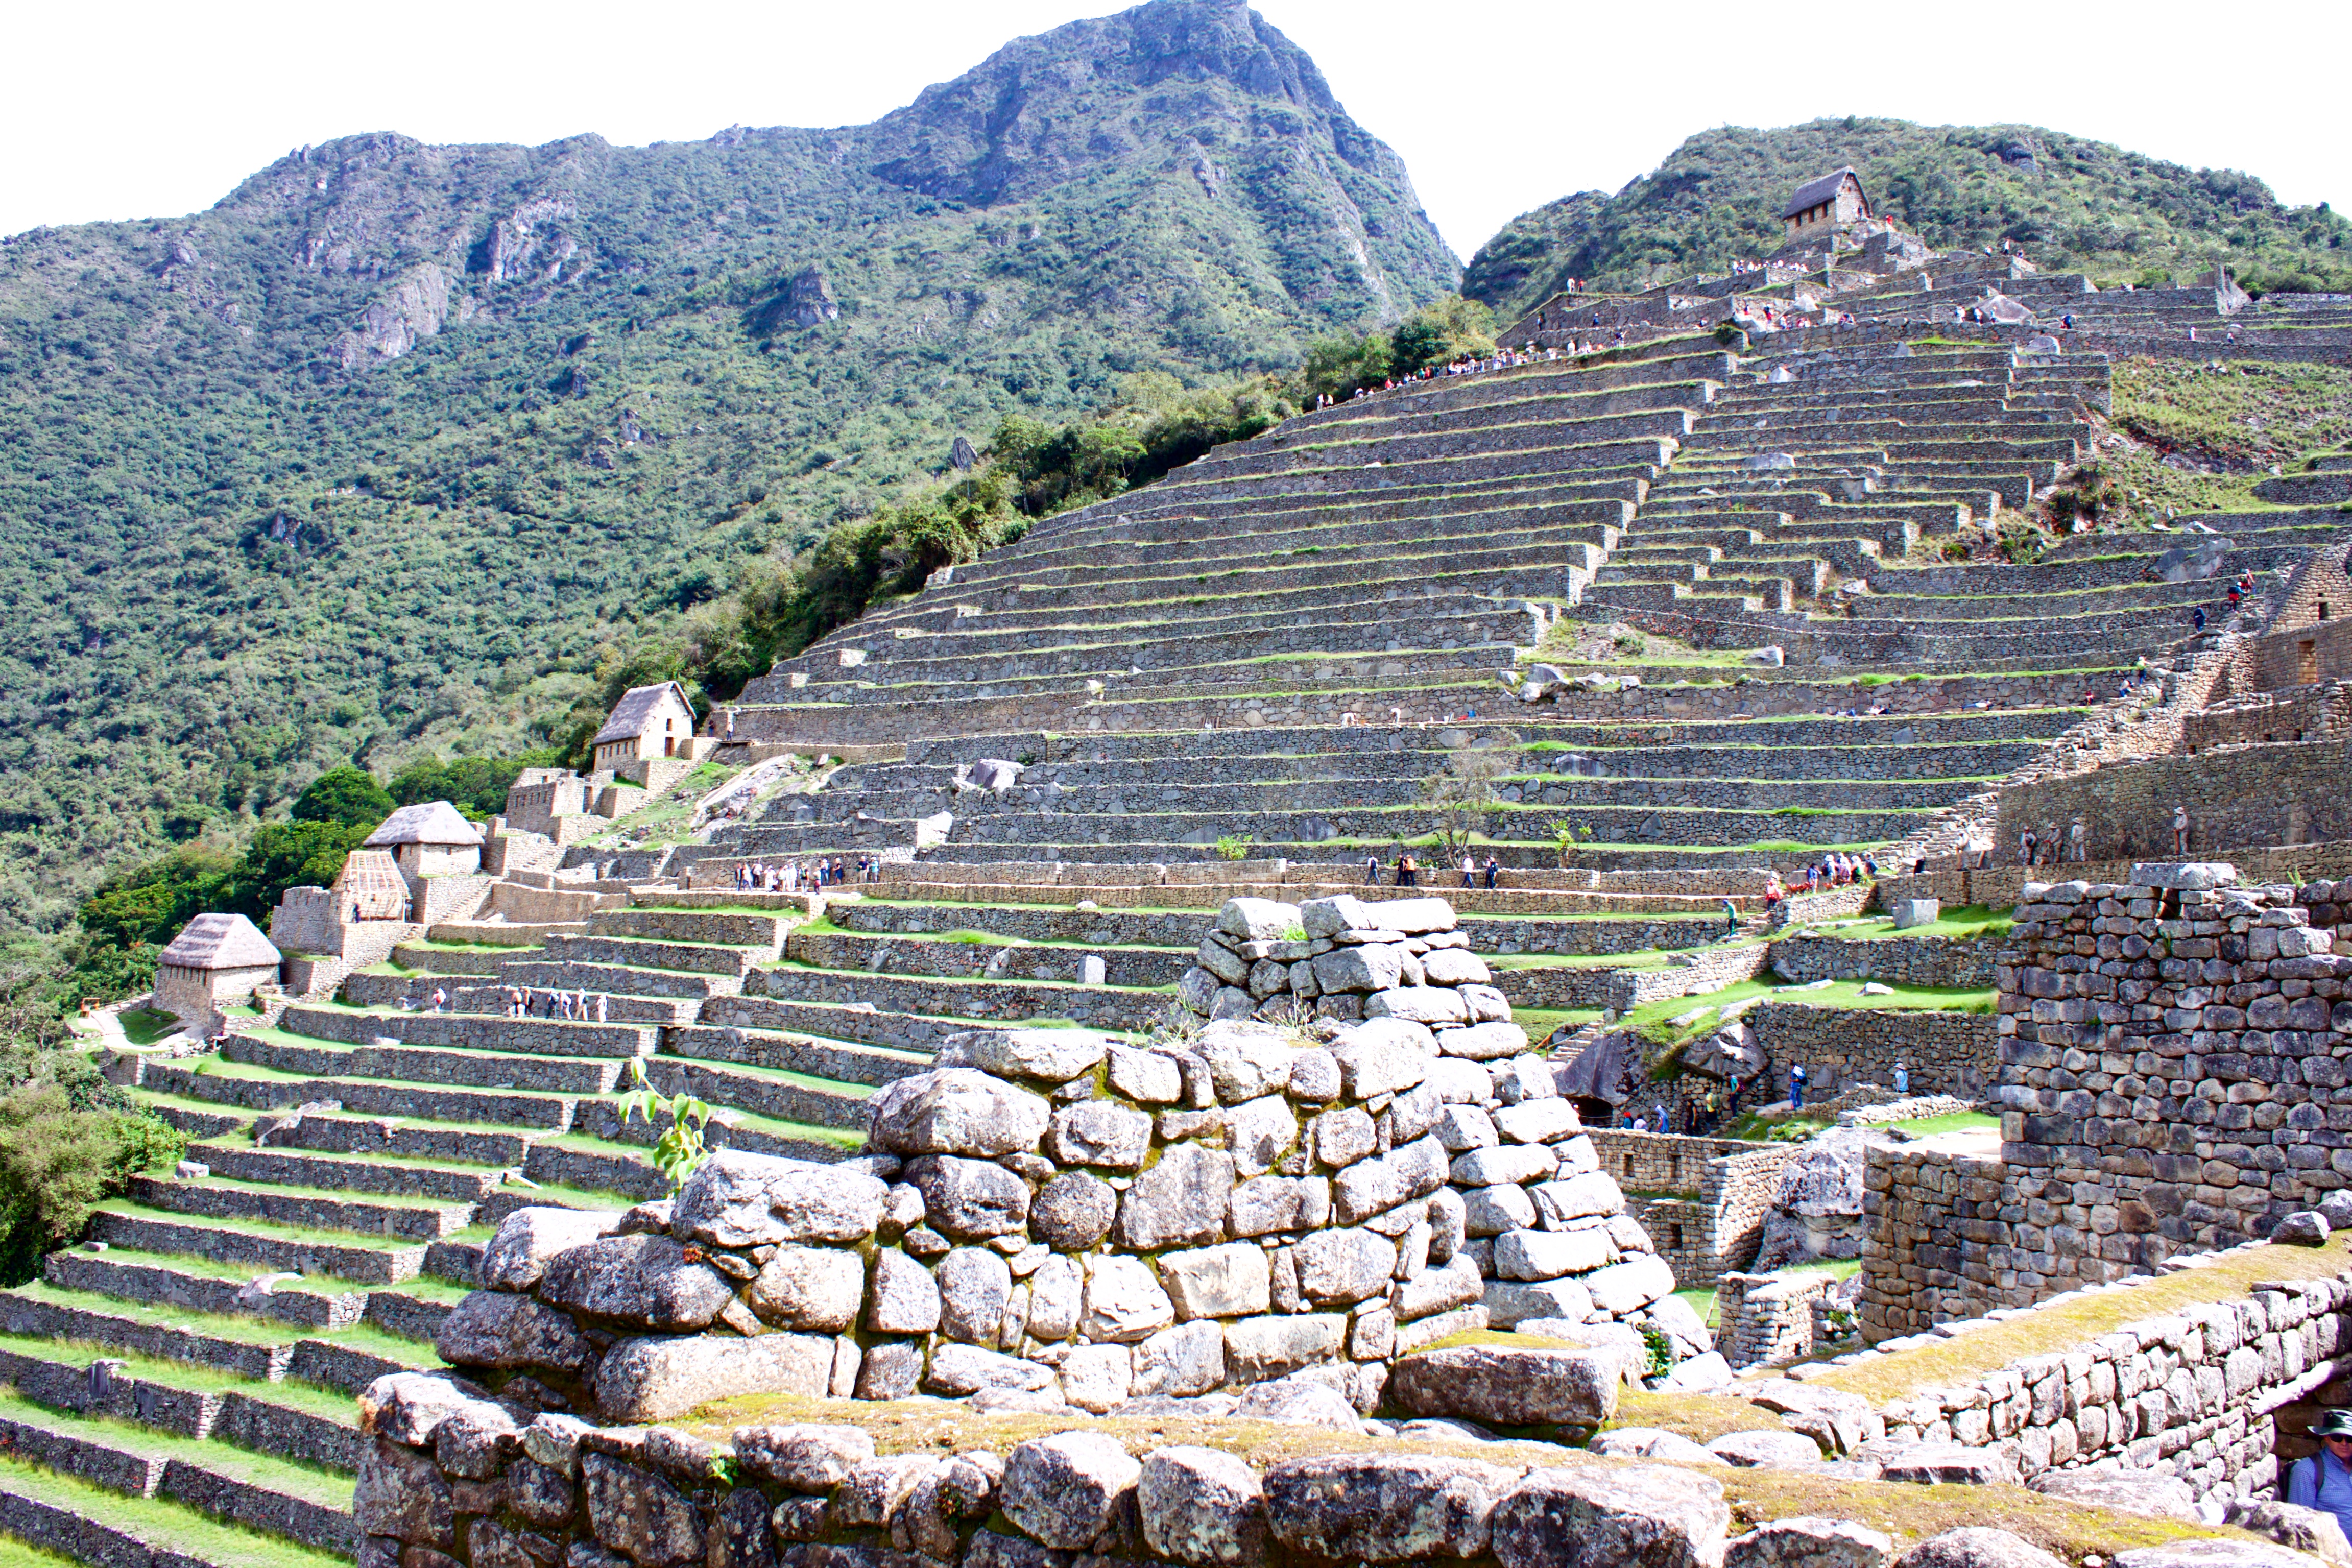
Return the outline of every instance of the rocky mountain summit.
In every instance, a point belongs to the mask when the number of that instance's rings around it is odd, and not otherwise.
[[[201,214],[36,231],[0,241],[0,582],[16,611],[1,645],[0,761],[19,782],[0,837],[0,917],[55,924],[68,893],[116,853],[268,810],[279,784],[380,746],[520,744],[531,716],[568,708],[593,651],[617,626],[673,616],[732,581],[745,556],[806,545],[911,478],[946,471],[955,440],[984,440],[1007,411],[1066,419],[1107,399],[1119,375],[1149,369],[1203,381],[1293,363],[1308,336],[1406,313],[1452,286],[1458,273],[1393,153],[1348,117],[1307,57],[1236,0],[1160,0],[1020,41],[871,126],[729,130],[704,141],[625,149],[586,134],[540,146],[430,146],[387,131],[293,150]],[[36,733],[87,721],[106,732],[84,759],[41,756]],[[197,703],[152,703],[165,667]],[[72,817],[83,843],[64,855],[53,830]],[[127,777],[169,780],[151,808]]]

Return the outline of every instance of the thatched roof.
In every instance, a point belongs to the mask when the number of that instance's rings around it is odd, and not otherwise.
[[[405,881],[389,851],[363,848],[352,852],[333,885],[338,903],[338,914],[356,906],[361,919],[399,919],[407,914],[410,894]]]
[[[628,689],[617,703],[592,745],[639,737],[666,694],[673,694],[691,723],[694,710],[679,682],[671,681]]]
[[[480,831],[468,822],[446,800],[400,807],[363,841],[366,848],[383,848],[412,843],[438,846],[478,846],[484,841]]]
[[[1858,174],[1850,165],[1800,185],[1790,198],[1780,215],[1783,219],[1793,217],[1812,207],[1832,201],[1845,179],[1853,178],[1858,191],[1862,189]]]
[[[162,953],[158,963],[169,967],[202,970],[231,969],[277,966],[282,956],[261,931],[243,915],[209,913],[195,916]]]

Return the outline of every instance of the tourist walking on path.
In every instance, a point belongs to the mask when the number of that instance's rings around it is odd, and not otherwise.
[[[2176,855],[2185,859],[2189,852],[2189,820],[2185,804],[2177,805],[2173,819],[2174,847]]]
[[[1790,1071],[1790,1105],[1792,1110],[1801,1111],[1803,1107],[1807,1075],[1805,1067],[1800,1062],[1791,1064]]]
[[[1466,853],[1461,865],[1462,885],[1465,889],[1474,889],[1475,885],[1475,865],[1473,857]]]
[[[1487,890],[1495,890],[1497,886],[1499,865],[1496,857],[1491,852],[1485,862],[1485,884]]]
[[[1379,881],[1379,862],[1376,855],[1369,855],[1365,863],[1365,884],[1376,886]]]
[[[1721,901],[1726,921],[1726,937],[1737,936],[1738,929],[1738,913],[1731,896],[1726,895]]]

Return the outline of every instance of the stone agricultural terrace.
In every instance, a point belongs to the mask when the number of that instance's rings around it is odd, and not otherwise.
[[[534,771],[479,831],[447,807],[230,946],[197,931],[150,1006],[96,1038],[109,1075],[192,1140],[0,1301],[0,1531],[89,1563],[441,1568],[1232,1568],[1349,1563],[1881,1568],[2308,1568],[2352,1548],[2271,1496],[2321,1406],[2352,1402],[2346,1094],[2352,844],[2337,825],[2351,529],[2321,468],[2252,509],[2013,549],[2114,408],[2111,354],[2344,360],[2342,303],[2256,306],[2231,287],[2099,292],[2001,258],[1937,256],[1847,204],[1755,270],[1626,297],[1561,296],[1508,330],[1507,359],[1306,413],[1127,495],[1063,514],[824,638],[698,718],[679,686],[631,692],[585,774]]]

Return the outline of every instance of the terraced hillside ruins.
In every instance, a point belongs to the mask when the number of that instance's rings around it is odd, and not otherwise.
[[[179,1032],[105,1038],[109,1073],[194,1141],[1,1304],[0,1530],[108,1563],[353,1559],[382,1568],[1171,1562],[2022,1562],[1984,1522],[2126,1567],[2315,1562],[2333,1521],[2269,1500],[2320,1407],[2352,1401],[2342,1070],[2351,1022],[2352,829],[2342,806],[2347,526],[2327,455],[2263,509],[2072,536],[2027,562],[1990,545],[2081,464],[2118,353],[2346,361],[2344,306],[2254,307],[2229,287],[2104,293],[1856,222],[1818,224],[1758,268],[1632,297],[1563,296],[1509,330],[1507,361],[1306,413],[1124,497],[1061,515],[783,661],[681,740],[661,687],[632,694],[589,776],[528,776],[487,831],[428,811],[279,911],[274,985],[250,929],[205,928],[173,971]],[[668,1158],[687,1102],[709,1107],[709,1156],[680,1184]]]

